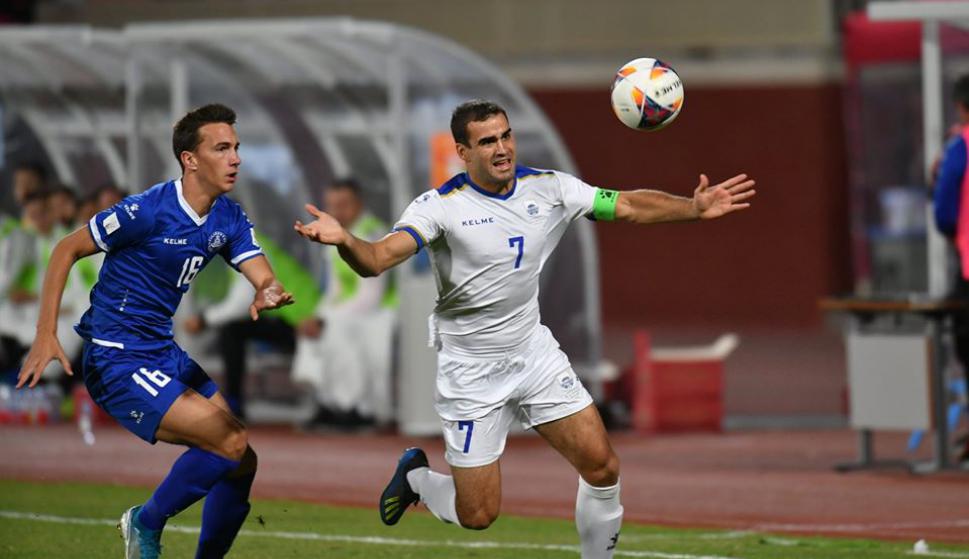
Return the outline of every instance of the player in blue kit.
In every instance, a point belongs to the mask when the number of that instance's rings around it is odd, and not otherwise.
[[[256,455],[249,445],[246,427],[238,420],[205,372],[173,341],[172,316],[195,276],[218,254],[247,278],[257,290],[249,312],[255,321],[260,311],[290,304],[293,297],[280,285],[255,239],[252,226],[240,205],[221,195],[232,191],[241,162],[233,110],[214,103],[189,112],[174,126],[173,149],[183,171],[181,179],[159,184],[94,216],[88,224],[62,239],[55,247],[45,276],[37,335],[18,378],[18,386],[35,385],[49,362],[56,358],[71,375],[70,364],[56,337],[57,314],[69,269],[77,260],[103,250],[107,253],[98,280],[91,293],[91,305],[74,329],[84,338],[82,377],[94,401],[127,429],[151,444],[159,441],[188,446],[146,504],[128,509],[120,520],[126,559],[150,559],[160,556],[160,538],[167,519],[206,496],[196,558],[224,557],[249,511],[248,497],[256,469]]]

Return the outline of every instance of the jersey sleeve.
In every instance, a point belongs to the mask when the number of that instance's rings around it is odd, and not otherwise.
[[[94,215],[88,223],[88,229],[97,247],[104,252],[111,252],[135,244],[144,239],[150,234],[154,226],[154,210],[146,207],[150,202],[145,196],[135,195],[126,198],[117,204]]]
[[[592,214],[597,188],[590,185],[573,176],[566,173],[556,172],[556,176],[558,177],[561,194],[561,201],[571,221]]]
[[[221,252],[223,258],[237,271],[240,264],[249,259],[264,254],[257,241],[255,232],[252,224],[241,207],[236,206],[232,221],[233,225],[229,234],[226,245]]]
[[[946,236],[954,236],[959,219],[959,208],[963,178],[965,174],[967,165],[967,150],[965,141],[960,135],[949,143],[944,154],[934,191],[934,215],[937,229]]]
[[[444,231],[445,215],[442,202],[436,190],[431,190],[421,195],[412,202],[403,213],[394,227],[394,231],[403,231],[411,235],[417,243],[417,251],[437,239]]]

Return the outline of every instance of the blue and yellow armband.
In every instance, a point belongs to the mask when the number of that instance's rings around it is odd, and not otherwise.
[[[616,212],[616,208],[618,200],[619,192],[614,190],[609,190],[601,188],[597,188],[594,199],[593,208],[593,217],[599,221],[611,221],[615,219]]]

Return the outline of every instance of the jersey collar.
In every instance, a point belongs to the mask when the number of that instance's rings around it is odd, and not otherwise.
[[[512,187],[504,194],[500,194],[494,193],[474,183],[470,177],[470,174],[466,172],[465,175],[466,181],[474,190],[487,197],[502,200],[507,200],[513,195],[517,186],[518,176],[515,177]]]
[[[177,194],[178,202],[183,211],[197,226],[201,226],[206,222],[211,210],[204,216],[199,216],[195,211],[188,203],[183,194],[182,182],[181,179],[177,179],[174,183]]]

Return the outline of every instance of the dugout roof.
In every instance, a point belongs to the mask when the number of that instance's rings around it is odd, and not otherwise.
[[[453,106],[472,97],[489,98],[505,105],[518,138],[519,160],[526,165],[577,171],[558,134],[523,89],[485,59],[446,39],[411,28],[377,22],[338,18],[210,21],[129,25],[118,31],[81,26],[0,27],[0,113],[4,121],[4,161],[39,157],[53,169],[58,179],[85,192],[109,180],[135,192],[180,173],[170,145],[172,123],[190,108],[218,100],[236,109],[244,163],[236,194],[259,227],[310,266],[316,255],[289,232],[305,201],[319,201],[323,189],[332,179],[353,174],[364,185],[366,202],[378,216],[391,223],[413,197],[458,168],[449,148],[448,122]],[[598,363],[600,355],[598,269],[593,226],[583,220],[570,230],[544,272],[542,292],[544,318],[579,367]],[[419,260],[403,274],[427,275]]]

